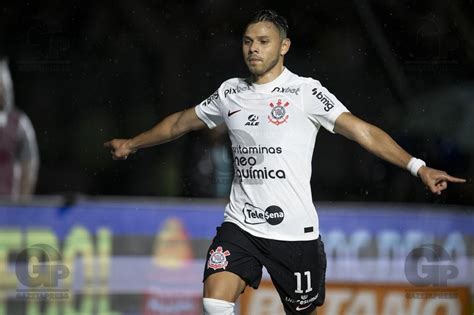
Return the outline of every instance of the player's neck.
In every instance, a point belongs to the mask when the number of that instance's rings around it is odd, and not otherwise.
[[[260,84],[265,84],[270,82],[274,80],[283,72],[285,68],[283,64],[283,63],[274,66],[273,68],[266,72],[260,75],[252,75],[252,79],[253,83]]]

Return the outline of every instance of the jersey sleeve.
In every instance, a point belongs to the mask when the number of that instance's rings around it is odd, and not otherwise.
[[[303,95],[304,99],[303,102],[306,115],[315,125],[322,126],[327,130],[334,134],[335,122],[339,115],[345,112],[349,112],[347,108],[331,93],[316,80],[312,80],[305,86],[305,90]]]
[[[221,87],[217,90],[210,96],[199,104],[200,105],[195,106],[195,111],[197,115],[210,129],[214,128],[223,123],[224,119],[222,114],[223,110],[224,103],[221,92],[222,88],[222,84]]]

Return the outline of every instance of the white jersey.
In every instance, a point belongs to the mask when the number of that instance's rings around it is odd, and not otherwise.
[[[225,81],[214,94],[195,107],[196,114],[211,129],[222,123],[226,124],[232,145],[234,171],[234,175],[229,202],[225,210],[224,221],[234,223],[254,236],[270,239],[291,241],[300,240],[311,240],[319,238],[319,223],[317,213],[313,203],[310,184],[312,156],[317,133],[321,126],[333,133],[336,118],[342,113],[348,111],[342,103],[316,80],[299,76],[286,69],[273,81],[265,84],[250,83],[247,79],[234,78]]]

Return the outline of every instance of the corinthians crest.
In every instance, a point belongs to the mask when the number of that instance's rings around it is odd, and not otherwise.
[[[281,99],[278,99],[276,106],[272,101],[269,105],[272,109],[270,115],[268,115],[269,122],[270,122],[278,126],[279,125],[286,122],[289,116],[286,112],[286,107],[289,106],[289,102],[285,102],[284,105]]]
[[[215,270],[220,269],[224,269],[227,267],[228,263],[226,256],[230,256],[230,252],[228,250],[224,251],[222,247],[218,246],[216,250],[211,249],[210,253],[210,257],[208,261],[207,268],[211,268]]]

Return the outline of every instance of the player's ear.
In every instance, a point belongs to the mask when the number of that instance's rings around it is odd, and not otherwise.
[[[291,40],[288,38],[286,38],[282,40],[282,42],[280,50],[280,54],[283,56],[288,52],[291,45]]]

